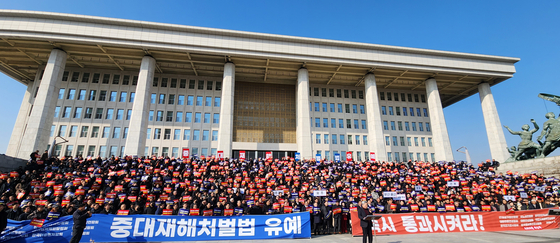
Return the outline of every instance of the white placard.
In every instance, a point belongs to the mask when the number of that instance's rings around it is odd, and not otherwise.
[[[397,193],[395,192],[384,191],[383,193],[383,197],[388,198],[393,198],[397,196]]]
[[[415,191],[422,191],[423,190],[422,187],[423,186],[417,185],[415,187]]]
[[[404,194],[396,194],[395,198],[394,196],[393,199],[398,200],[406,201],[406,195]]]
[[[504,200],[509,201],[514,201],[515,203],[516,199],[515,196],[508,195],[504,195],[503,198]]]
[[[546,186],[542,186],[540,187],[535,187],[534,190],[540,192],[544,192],[546,190]]]
[[[274,190],[273,193],[274,196],[280,196],[284,195],[284,191],[282,190]]]
[[[459,181],[448,181],[447,184],[448,187],[459,187]]]
[[[521,199],[522,198],[528,198],[528,197],[527,193],[523,192],[520,192]]]
[[[313,192],[313,196],[319,197],[322,196],[327,196],[327,191],[325,190],[314,190]]]

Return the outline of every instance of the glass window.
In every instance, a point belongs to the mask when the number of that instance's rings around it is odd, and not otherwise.
[[[419,102],[419,98],[418,94],[414,94],[414,98],[415,102]]]
[[[342,135],[339,135],[340,144],[345,144],[345,136],[341,134]]]
[[[364,93],[361,89],[359,92],[358,90],[358,98],[360,99],[364,99]]]
[[[422,103],[426,103],[426,99],[425,95],[422,94],[421,97],[421,101]]]
[[[338,113],[342,113],[343,112],[342,108],[342,104],[340,103],[338,103],[337,106],[338,110],[337,108],[338,112]]]
[[[320,134],[316,134],[316,144],[321,144],[321,135]]]
[[[319,104],[320,103],[316,102],[314,104],[314,111],[319,112],[320,111]]]
[[[158,96],[154,93],[152,93],[151,96],[150,102],[151,104],[155,104],[156,102],[156,96]]]
[[[190,95],[187,97],[187,105],[192,106],[193,104],[194,96]]]
[[[164,129],[164,140],[169,140],[171,137],[171,129]]]
[[[398,127],[398,130],[401,131],[403,130],[402,121],[398,121],[397,123]]]
[[[212,141],[217,141],[218,139],[218,132],[217,130],[213,130],[212,133],[212,139],[211,137]]]
[[[180,140],[181,138],[181,130],[179,129],[174,129],[174,135],[173,140]]]
[[[368,145],[367,139],[367,135],[363,135],[363,145]],[[365,155],[367,156],[367,152]],[[367,161],[367,158],[366,159]]]
[[[208,81],[206,82],[207,84],[207,90],[213,90],[213,81]]]
[[[429,147],[432,147],[433,146],[432,142],[432,138],[428,138],[428,143]]]
[[[61,107],[60,106],[56,106],[58,107],[55,107],[54,116],[56,119],[59,115]]]
[[[411,139],[411,137],[407,137],[406,140],[407,138],[407,146],[412,146]]]
[[[426,146],[426,142],[424,137],[421,138],[421,143],[424,148]]]
[[[414,137],[414,142],[415,146],[419,146],[418,139],[418,137]]]
[[[344,90],[344,98],[349,98],[349,94],[348,90]]]
[[[127,137],[129,128],[127,127],[125,127],[124,130],[123,135],[123,139],[126,139]]]
[[[108,108],[107,110],[105,119],[106,119],[110,120],[113,119],[113,115],[114,109],[112,108]]]
[[[167,111],[166,116],[166,122],[172,122],[173,120],[173,111]]]
[[[66,148],[65,156],[69,157],[67,156],[70,156],[71,158],[73,151],[73,147],[75,146],[71,145],[67,145]]]
[[[400,107],[395,107],[396,111],[396,115],[399,116],[401,115]]]
[[[419,117],[421,116],[420,108],[416,108],[418,118]]]
[[[426,123],[426,131],[429,132],[431,131],[430,125],[427,121]]]
[[[381,109],[382,107],[381,112],[382,110],[382,115],[387,115],[387,113],[386,106],[382,106]]]
[[[323,118],[323,127],[328,128],[328,118]]]
[[[387,93],[387,99],[388,101],[392,101],[392,93],[388,92]]]
[[[198,90],[203,90],[204,88],[204,80],[199,80],[198,83],[198,87],[197,85]]]
[[[337,89],[337,98],[342,98],[342,90],[341,89]]]
[[[324,134],[324,138],[323,142],[324,140],[324,144],[329,144],[329,135],[328,134]]]
[[[131,102],[134,102],[135,96],[135,92],[132,92],[130,93],[129,102],[133,103]]]
[[[214,100],[214,107],[220,107],[221,103],[221,98],[219,97],[215,97]]]
[[[125,75],[124,74],[123,79],[122,85],[127,85],[129,84],[130,76],[131,75]]]
[[[107,91],[101,90],[100,92],[99,101],[105,101],[106,99]]]
[[[202,106],[203,102],[203,96],[197,96],[196,105],[197,106]]]
[[[115,74],[113,77],[112,85],[113,84],[119,84],[120,79],[120,75]]]
[[[355,143],[356,145],[360,145],[360,135],[355,135]]]
[[[165,104],[165,94],[159,94],[159,97],[158,104]]]
[[[110,94],[109,101],[111,102],[115,102],[116,100],[117,92],[115,91],[111,91]]]
[[[189,87],[187,88],[191,89],[195,89],[195,80],[189,80]]]
[[[127,111],[126,120],[130,120],[132,111],[133,110],[129,109]],[[153,117],[153,114],[152,115]]]
[[[147,131],[146,135],[146,139],[151,139],[151,128],[148,128]]]
[[[122,120],[124,115],[124,110],[122,109],[118,109],[117,112],[116,116],[116,120]]]
[[[183,135],[183,140],[187,140],[186,141],[190,140],[190,130],[186,129],[185,128]]]
[[[359,129],[359,123],[357,119],[354,119],[354,129]]]
[[[329,89],[329,97],[334,97],[334,89]]]
[[[367,129],[366,122],[366,120],[361,120],[361,126],[362,124],[361,128],[363,129]]]
[[[84,116],[85,119],[90,119],[92,117],[93,109],[92,107],[87,107]]]
[[[151,110],[149,112],[149,121],[153,121],[154,116],[154,112],[155,111]]]
[[[127,92],[122,92],[120,93],[119,102],[126,102]]]
[[[200,134],[200,130],[195,130],[193,131],[193,135],[192,139],[195,141],[198,141],[199,139]]]
[[[71,113],[71,108],[70,106],[66,106],[63,111],[62,118],[69,118]]]
[[[336,134],[332,134],[331,136],[331,140],[332,144],[337,144],[338,139]]]
[[[83,83],[87,83],[89,80],[90,73],[84,73],[82,77],[82,81]]]
[[[157,87],[158,85],[159,79],[156,77],[154,77],[153,80],[153,87]]]
[[[120,137],[121,128],[119,127],[114,127],[112,138],[115,139],[121,138]]]
[[[328,111],[327,108],[327,103],[322,103],[322,112],[327,112]]]
[[[357,114],[358,113],[357,109],[357,105],[355,104],[352,105],[352,110],[354,114]]]
[[[391,130],[396,130],[395,127],[395,122],[393,121],[391,121]]]
[[[389,106],[389,115],[394,115],[393,108],[392,106]]]
[[[389,136],[385,136],[385,142],[387,146],[390,146],[390,137]]]
[[[92,83],[98,83],[100,78],[100,74],[98,73],[94,73],[92,80]]]
[[[205,99],[205,106],[212,106],[212,97],[210,96],[206,96]]]
[[[351,129],[352,127],[351,119],[346,119],[346,128]]]
[[[210,123],[210,113],[204,113],[204,123]]]
[[[157,111],[156,121],[163,121],[163,111]]]
[[[330,103],[330,112],[333,112],[334,114],[335,110],[335,104],[334,103]]]
[[[76,107],[75,109],[73,118],[79,118],[77,119],[81,118],[82,108],[83,107]]]
[[[409,110],[410,108],[410,116],[414,116],[414,108],[410,107]]]
[[[214,90],[219,91],[223,90],[222,89],[222,82],[220,81],[216,81],[216,89]]]
[[[77,135],[77,131],[78,127],[76,126],[70,126],[69,135],[67,136],[71,137],[75,137]]]
[[[87,137],[88,133],[88,131],[89,127],[87,126],[82,126],[82,131],[81,129],[80,137]]]
[[[186,112],[185,121],[187,123],[193,122],[192,121],[192,112]]]
[[[212,123],[215,124],[219,124],[219,120],[220,114],[218,113],[214,113],[213,115],[213,119]]]
[[[412,131],[417,131],[416,126],[416,122],[412,122]]]
[[[92,129],[91,138],[97,138],[98,136],[99,131],[99,127],[97,126],[93,126]]]
[[[180,86],[179,87],[184,89],[185,87],[186,89],[186,79],[181,79],[180,82]]]
[[[399,101],[399,100],[398,97],[399,99],[398,93],[394,93],[394,101]]]
[[[365,109],[364,105],[360,105],[360,114],[365,114]]]
[[[428,113],[427,108],[423,108],[423,111],[424,117],[428,117]]]
[[[76,92],[76,90],[74,89],[69,89],[69,91],[67,95],[67,99],[70,100],[74,100]]]
[[[178,122],[182,122],[183,114],[183,112],[177,112],[176,114],[175,121]]]
[[[348,140],[348,144],[351,145],[352,145],[352,135],[347,135]]]
[[[167,87],[168,79],[169,78],[162,78],[161,83],[161,87]]]
[[[393,136],[392,138],[393,142],[393,146],[398,146],[398,141],[396,136]]]
[[[421,122],[419,122],[419,131],[423,131],[424,130],[423,123]]]
[[[154,139],[160,139],[161,137],[161,129],[159,128],[155,128],[154,131]]]
[[[410,129],[409,122],[405,122],[405,129],[406,131],[410,131]]]
[[[336,119],[335,118],[331,118],[331,128],[336,128]]]
[[[346,113],[350,113],[350,105],[349,104],[345,104],[345,111]]]
[[[380,100],[385,100],[385,93],[384,92],[380,92],[379,95]]]
[[[200,123],[201,121],[201,114],[202,113],[198,112],[196,113],[195,114],[195,121],[193,122],[197,123]]]
[[[400,139],[400,144],[401,146],[405,146],[405,142],[404,137],[401,136]]]
[[[152,147],[152,156],[158,156],[159,151],[159,147]]]
[[[172,105],[175,104],[175,95],[173,94],[169,94],[168,99],[168,104]]]
[[[338,122],[339,120],[339,128],[344,128],[344,126],[343,119],[339,119]]]
[[[177,158],[178,156],[178,150],[179,152],[178,147],[173,147],[172,150],[172,157],[173,157]]]
[[[85,89],[81,89],[79,92],[78,96],[78,100],[85,100],[86,92],[86,90]]]
[[[322,97],[326,97],[327,95],[327,89],[325,88],[321,88],[321,95]]]
[[[313,92],[314,96],[319,96],[319,88],[313,88]]]
[[[88,100],[93,101],[96,99],[96,90],[90,90],[88,98]]]
[[[203,130],[202,141],[208,141],[209,137],[209,130]]]
[[[394,153],[395,157],[395,161],[400,162],[399,153],[397,152]],[[397,97],[396,95],[395,97]]]
[[[89,147],[88,145],[88,149],[87,156],[93,156],[91,157],[95,156],[95,150],[96,146],[94,146],[90,145]]]
[[[176,104],[180,105],[184,105],[184,101],[185,97],[184,95],[179,95],[178,98],[178,103]]]
[[[315,118],[315,127],[321,127],[320,120],[320,118]]]
[[[404,106],[402,112],[403,110],[403,116],[407,116],[408,115],[407,112],[407,108],[405,107]]]
[[[384,130],[389,130],[388,126],[388,122],[387,121],[383,121],[383,124]]]
[[[110,127],[103,127],[102,136],[100,137],[104,138],[108,138],[109,136],[110,131]]]
[[[351,90],[351,95],[353,99],[356,99],[356,90]]]

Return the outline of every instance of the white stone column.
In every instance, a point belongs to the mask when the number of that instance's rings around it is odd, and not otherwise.
[[[224,151],[224,157],[231,158],[232,154],[233,125],[234,102],[235,82],[235,64],[229,62],[224,65],[224,69],[222,85],[221,105],[220,110],[219,130],[218,137],[218,144],[217,151]]]
[[[18,153],[17,157],[27,159],[32,152],[36,150],[45,151],[49,142],[50,128],[52,125],[54,117],[54,111],[57,101],[58,96],[57,95],[59,88],[59,84],[62,78],[67,58],[67,54],[63,50],[57,49],[53,49],[50,54],[48,61],[46,65],[42,80],[39,86],[38,92],[34,102],[33,107],[26,126],[24,129],[22,141]]]
[[[428,102],[429,112],[430,122],[431,120],[432,135],[434,143],[435,153],[435,157],[436,161],[453,161],[453,156],[452,149],[449,138],[445,119],[441,102],[441,100],[436,80],[432,78],[425,81]]]
[[[18,157],[18,152],[20,149],[21,144],[28,118],[29,112],[32,106],[32,94],[34,87],[34,82],[29,82],[20,107],[12,133],[10,139],[6,152],[6,155],[14,157]],[[37,71],[37,75],[40,75],[41,71]],[[40,80],[37,77],[36,80]],[[40,151],[41,153],[44,151]]]
[[[496,159],[498,161],[503,163],[509,156],[507,149],[506,150],[507,145],[502,127],[492,93],[489,84],[484,82],[478,85],[480,100],[485,123],[492,159]]]
[[[302,159],[312,159],[313,155],[311,133],[311,127],[309,107],[309,80],[308,71],[305,67],[298,70],[298,77],[296,89],[296,137],[297,147]]]
[[[156,61],[152,56],[144,56],[141,63],[133,106],[130,121],[128,136],[126,140],[125,151],[124,150],[125,155],[131,155],[144,156],[146,141],[150,100],[150,90],[154,76],[155,71]]]
[[[371,73],[366,75],[365,80],[366,113],[367,117],[368,141],[369,152],[375,152],[376,160],[381,161],[387,161],[387,156],[386,147],[384,143],[384,139],[381,115],[377,89],[375,75]],[[369,154],[365,156],[369,159]]]

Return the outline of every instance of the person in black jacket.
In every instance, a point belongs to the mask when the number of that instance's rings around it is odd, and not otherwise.
[[[35,218],[40,219],[46,219],[48,214],[48,211],[45,210],[45,206],[43,205],[39,205],[36,211],[35,211],[29,215],[27,219],[29,219],[31,220]]]
[[[373,225],[371,220],[365,220],[366,216],[371,215],[370,211],[369,211],[367,202],[362,200],[361,207],[357,207],[358,211],[358,217],[360,220],[360,226],[362,227],[363,235],[363,243],[366,243],[366,238],[368,243],[372,243],[372,229]]]
[[[5,210],[6,208],[6,204],[5,206],[4,202],[0,202],[0,234],[4,231],[7,225],[7,218],[8,220],[7,214]]]
[[[79,205],[78,210],[75,211],[73,215],[73,220],[74,222],[72,236],[70,243],[79,243],[82,237],[83,232],[86,226],[87,219],[91,217],[92,213],[91,212],[86,210],[86,204],[83,204]]]

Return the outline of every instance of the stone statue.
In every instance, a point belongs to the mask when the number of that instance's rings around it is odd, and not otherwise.
[[[530,126],[526,124],[522,126],[522,131],[515,132],[511,130],[508,126],[504,126],[511,134],[520,136],[522,140],[517,147],[517,150],[511,158],[505,162],[513,161],[517,161],[521,160],[522,156],[528,159],[535,158],[541,155],[541,146],[538,144],[532,141],[532,135],[539,130],[539,126],[534,119],[530,119],[534,126],[535,129],[529,130]]]
[[[542,147],[542,154],[538,157],[542,158],[546,156],[556,149],[560,144],[560,120],[555,119],[555,115],[553,112],[549,112],[544,116],[548,119],[543,125],[543,129],[540,135],[537,139],[539,143],[544,144]],[[540,140],[545,137],[544,143]]]

